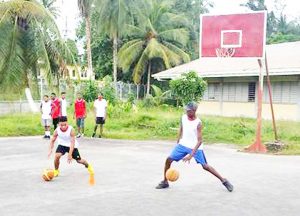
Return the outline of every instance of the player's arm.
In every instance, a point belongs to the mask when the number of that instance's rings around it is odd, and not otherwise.
[[[178,144],[182,136],[182,119],[180,122],[180,127],[178,132],[178,136],[177,143]]]
[[[72,155],[74,150],[75,142],[75,134],[74,129],[72,129],[70,134],[71,138],[71,142],[69,151],[68,156],[68,163],[71,163],[72,159]]]
[[[76,102],[75,100],[74,107],[73,119],[75,119],[76,115]]]
[[[86,109],[86,103],[87,102],[83,101],[84,114],[84,118],[86,118],[87,114]]]
[[[51,156],[55,141],[56,141],[58,135],[56,130],[55,130],[50,142],[48,154],[48,158],[49,157]]]
[[[105,112],[104,119],[107,119],[107,102],[105,105]]]

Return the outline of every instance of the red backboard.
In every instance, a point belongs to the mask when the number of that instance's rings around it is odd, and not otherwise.
[[[253,12],[237,14],[217,15],[206,14],[200,16],[200,57],[235,57],[258,58],[263,58],[265,51],[266,27],[266,11],[256,11],[258,12]]]

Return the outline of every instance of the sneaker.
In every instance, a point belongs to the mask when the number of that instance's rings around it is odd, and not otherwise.
[[[80,138],[81,136],[81,134],[79,132],[76,137],[76,138]]]
[[[54,173],[54,177],[57,177],[59,174],[59,170],[56,170],[55,168]]]
[[[222,184],[224,185],[229,192],[232,192],[233,190],[233,185],[226,179]]]
[[[164,189],[169,187],[169,186],[168,182],[164,181],[162,181],[154,188],[159,189]]]
[[[94,175],[94,169],[90,163],[87,168],[90,175]]]

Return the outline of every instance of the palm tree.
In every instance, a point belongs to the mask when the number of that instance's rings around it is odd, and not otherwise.
[[[190,61],[190,57],[182,48],[187,44],[189,37],[189,33],[184,27],[187,23],[184,17],[171,13],[170,12],[171,5],[166,2],[162,2],[158,0],[152,0],[138,11],[138,16],[136,17],[137,25],[127,25],[126,28],[128,31],[127,33],[131,40],[124,44],[119,51],[118,55],[119,57],[119,64],[123,71],[128,71],[132,67],[134,67],[133,72],[133,79],[135,83],[140,83],[143,75],[147,68],[147,94],[149,94],[150,88],[150,81],[152,70],[152,63],[158,59],[161,60],[166,68],[181,64],[181,63]]]
[[[91,79],[95,79],[95,76],[93,72],[92,63],[91,43],[91,20],[90,18],[92,10],[93,0],[78,0],[78,5],[81,16],[85,19],[86,35],[87,56],[88,70],[88,77]]]
[[[57,6],[55,6],[55,2],[58,0],[40,0],[41,4],[47,9],[48,9],[51,14],[56,18],[59,16],[59,10]]]
[[[51,64],[56,64],[62,71],[66,64],[66,58],[67,51],[61,38],[60,34],[53,17],[42,5],[35,0],[11,0],[0,4],[0,34],[6,37],[0,37],[0,84],[3,89],[16,88],[21,89],[24,87],[28,89],[25,92],[29,91],[30,95],[27,97],[31,97],[30,89],[31,84],[36,83],[39,71],[43,69],[48,83],[52,83],[53,77],[58,76],[58,70],[56,71],[51,70]]]
[[[98,0],[100,10],[99,11],[99,15],[100,29],[101,31],[106,33],[113,42],[113,81],[116,82],[117,80],[117,71],[118,59],[117,55],[118,49],[118,39],[121,35],[123,32],[125,25],[125,24],[128,20],[129,5],[130,6],[131,6],[135,3],[131,0],[100,0],[99,2]]]

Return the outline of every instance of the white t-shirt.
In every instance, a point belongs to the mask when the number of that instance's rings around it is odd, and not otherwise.
[[[68,125],[68,129],[65,132],[61,131],[60,127],[57,127],[56,132],[57,130],[58,138],[58,144],[63,146],[70,147],[71,143],[71,131],[73,128],[72,126]],[[79,145],[76,139],[75,138],[75,143],[74,148],[78,148]]]
[[[61,99],[61,116],[67,116],[67,104],[66,99]]]
[[[201,126],[201,121],[198,117],[194,120],[189,120],[187,115],[186,114],[182,116],[182,135],[180,140],[179,143],[180,144],[189,148],[194,149],[198,141],[198,130],[197,128],[200,123]],[[199,148],[199,149],[203,149],[203,143],[202,143]]]
[[[106,100],[104,99],[101,100],[97,99],[97,101],[96,99],[94,103],[94,107],[96,110],[96,117],[105,117],[105,115],[107,104]]]
[[[51,102],[49,99],[47,102],[43,101],[41,102],[42,118],[43,119],[51,119],[51,113],[50,115],[51,111]]]

